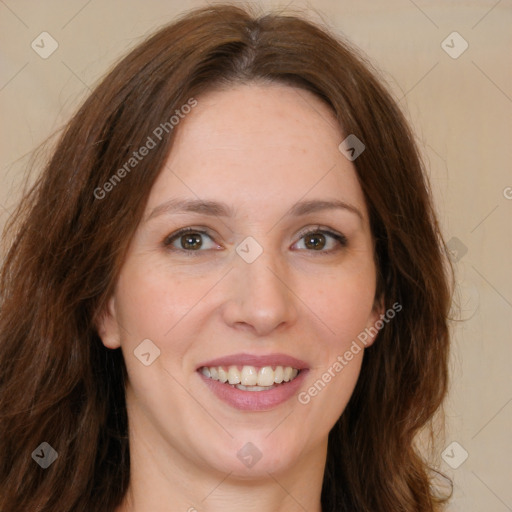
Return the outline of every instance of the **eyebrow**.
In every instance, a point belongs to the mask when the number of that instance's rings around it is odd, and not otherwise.
[[[146,218],[146,222],[154,218],[163,214],[188,213],[195,213],[219,217],[234,217],[234,209],[225,203],[215,201],[196,199],[180,199],[176,198],[167,201],[157,206],[150,212]],[[341,200],[309,200],[296,203],[285,215],[285,217],[300,216],[327,210],[342,209],[355,214],[363,221],[363,216],[360,210],[354,206]]]

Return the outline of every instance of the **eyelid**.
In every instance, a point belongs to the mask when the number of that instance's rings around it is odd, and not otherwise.
[[[299,239],[294,244],[294,245],[306,235],[318,233],[329,236],[337,240],[341,247],[342,248],[348,244],[348,240],[343,234],[322,225],[316,225],[305,228],[299,232],[296,236]],[[219,245],[214,241],[214,237],[204,228],[196,228],[192,226],[188,226],[180,229],[168,235],[164,239],[163,244],[166,248],[170,248],[171,243],[185,234],[192,233],[208,236],[215,244]],[[206,252],[203,250],[197,250],[197,251],[175,248],[169,250],[185,253],[188,255],[197,255],[202,252]],[[335,248],[337,249],[314,251],[315,250],[305,251],[319,254],[329,254],[341,249],[339,248]]]
[[[166,236],[163,241],[163,246],[172,251],[184,253],[188,255],[197,255],[202,252],[201,250],[197,251],[176,248],[172,248],[171,244],[182,236],[188,233],[192,233],[196,234],[205,235],[209,237],[215,244],[214,237],[206,229],[202,228],[196,228],[192,226],[188,226],[180,229]]]
[[[170,234],[165,237],[164,242],[166,242],[174,239],[177,238],[182,235],[188,233],[193,233],[206,234],[206,235],[211,237],[211,235],[208,231],[203,228],[196,228],[192,226],[188,226],[183,228],[182,228]]]
[[[326,235],[331,237],[338,241],[342,249],[348,245],[348,241],[346,236],[340,232],[338,232],[326,226],[320,225],[315,225],[301,230],[297,236],[300,241],[304,236],[310,234],[314,234],[318,233]],[[304,251],[308,252],[327,255],[341,249],[339,248],[325,251]]]

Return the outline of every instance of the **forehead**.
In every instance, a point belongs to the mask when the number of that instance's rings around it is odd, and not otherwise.
[[[356,205],[364,212],[364,198],[358,182],[354,165],[341,154],[338,147],[344,136],[331,109],[310,92],[280,84],[264,85],[250,84],[209,92],[197,97],[198,104],[178,125],[172,147],[165,166],[157,180],[150,196],[148,208],[175,196],[184,196],[223,200],[230,202],[238,201],[263,208],[278,205],[286,206],[309,196],[341,199]]]

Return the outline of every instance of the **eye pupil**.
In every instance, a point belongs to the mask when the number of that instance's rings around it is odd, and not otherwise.
[[[183,249],[192,249],[192,250],[200,248],[202,244],[201,235],[197,234],[186,234],[181,237],[182,245]]]
[[[317,233],[318,234],[308,235],[305,242],[306,247],[316,250],[322,249],[325,245],[325,237],[323,234]]]

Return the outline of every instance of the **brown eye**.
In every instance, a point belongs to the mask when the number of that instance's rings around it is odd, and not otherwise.
[[[320,233],[312,234],[304,236],[305,244],[308,249],[319,250],[323,249],[326,244],[326,239],[324,235]]]
[[[202,245],[202,241],[201,237],[202,235],[198,233],[192,233],[190,234],[186,234],[179,237],[181,244],[181,248],[188,250],[195,250],[199,249]]]
[[[210,241],[211,247],[204,247],[205,242],[203,237],[208,237],[211,241],[211,236],[206,232],[192,228],[186,228],[168,236],[163,242],[165,247],[173,251],[194,252],[202,252],[206,249],[214,248],[216,246]]]
[[[334,232],[318,227],[318,228],[304,232],[300,235],[299,245],[298,249],[304,249],[308,252],[317,252],[320,254],[328,254],[339,250],[347,246],[348,242],[345,236],[339,233]]]

